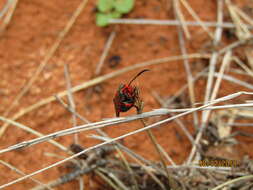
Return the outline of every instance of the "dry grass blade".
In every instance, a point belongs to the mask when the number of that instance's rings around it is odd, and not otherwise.
[[[118,146],[123,150],[134,160],[140,165],[142,166],[145,171],[145,168],[143,164],[142,163],[142,162],[146,164],[147,165],[151,166],[153,168],[157,171],[161,173],[164,173],[165,176],[166,173],[154,164],[152,162],[141,159],[131,153],[131,151],[126,151],[125,147],[122,146],[124,145],[118,144],[116,145]],[[107,141],[111,139],[111,138],[95,135],[89,135],[88,137],[99,140],[103,141]],[[176,165],[173,161],[172,159],[171,161],[169,161],[173,166],[177,166]],[[170,159],[169,157],[168,161]],[[164,156],[166,157],[165,154]]]
[[[222,79],[232,82],[241,86],[243,86],[249,89],[253,90],[253,85],[249,83],[243,81],[229,75],[225,74],[222,76]],[[219,76],[218,73],[215,72],[214,75],[214,77],[218,77]]]
[[[0,27],[0,34],[4,32],[9,24],[12,18],[17,6],[18,2],[18,0],[13,0],[11,1],[12,2],[8,1],[9,7],[8,5],[7,10],[8,10],[3,21],[2,25]]]
[[[186,73],[188,86],[189,95],[190,95],[191,106],[194,107],[195,103],[194,83],[193,80],[191,69],[189,64],[189,60],[187,59],[185,59],[183,60]],[[186,51],[185,41],[182,30],[183,26],[182,24],[182,27],[178,27],[178,33],[179,43],[182,55],[184,56],[187,55],[187,49]],[[175,0],[174,3],[174,10],[176,18],[180,19],[180,13],[179,9],[178,0]],[[194,112],[193,115],[194,124],[195,128],[198,126],[198,118],[196,112]]]
[[[73,114],[84,122],[86,123],[90,123],[87,119],[80,115],[79,113],[75,112],[76,111],[72,109],[74,108],[69,107],[61,98],[56,95],[55,96],[56,100],[59,101],[60,104],[64,106],[63,107],[71,113]]]
[[[116,190],[117,189],[118,190],[128,190],[128,189],[122,181],[115,175],[113,173],[102,168],[97,169],[101,172],[106,173],[108,177],[109,177],[114,181],[117,186]]]
[[[12,3],[13,0],[8,0],[5,4],[1,11],[0,12],[0,21],[4,15],[5,15],[9,8]]]
[[[172,177],[170,175],[168,171],[166,166],[166,162],[163,156],[163,154],[167,155],[167,154],[157,141],[156,137],[153,134],[151,130],[147,130],[147,133],[149,137],[157,152],[161,162],[167,178],[172,187],[173,187],[174,181]],[[171,163],[175,165],[175,162],[168,156],[165,157],[170,159],[168,159],[168,161],[172,161]],[[143,121],[143,119],[140,120],[143,122],[144,126],[144,129],[147,125]]]
[[[101,56],[98,64],[95,71],[95,76],[99,75],[101,71],[102,67],[107,56],[111,47],[116,35],[116,32],[114,31],[112,32],[111,33],[106,43],[102,56]]]
[[[213,77],[215,70],[216,65],[218,57],[218,53],[215,51],[214,51],[211,58],[209,66],[209,71],[207,83],[206,87],[205,98],[204,102],[207,102],[210,98],[213,81]],[[222,8],[223,10],[223,5],[222,1],[217,0],[218,7],[217,14],[217,21],[218,23],[222,23],[223,21],[223,13]],[[222,33],[222,29],[221,27],[217,27],[215,33],[215,37],[213,43],[214,46],[217,46],[221,39]],[[202,121],[204,122],[205,119],[203,117]]]
[[[217,62],[218,58],[218,54],[219,55],[217,51],[214,51],[210,60],[209,66],[209,70],[206,88],[205,93],[204,103],[207,103],[210,99],[211,94],[213,85],[214,75]],[[205,111],[203,111],[202,115],[202,119],[200,129],[196,138],[201,138],[204,130],[207,122],[208,120],[209,112]],[[217,0],[217,8],[218,6],[217,13],[217,19],[218,23],[222,23],[223,21],[223,2],[219,0]],[[215,31],[215,37],[214,35],[213,45],[216,46],[218,45],[221,39],[222,33],[222,29],[221,27],[217,27]],[[190,164],[191,161],[196,152],[197,145],[200,139],[196,140],[195,141],[194,146],[193,146],[187,161],[187,164]]]
[[[245,13],[240,9],[238,7],[234,6],[234,9],[237,13],[239,15],[247,22],[252,26],[253,26],[253,23],[252,18],[251,18]]]
[[[177,26],[181,25],[180,21],[176,20],[164,20],[146,19],[112,19],[108,22],[111,24],[126,24],[145,25],[153,25],[170,26]],[[219,23],[215,22],[208,22],[202,21],[202,24],[203,26],[208,27],[215,27],[230,28],[234,28],[236,27],[234,23],[228,22]],[[201,25],[199,22],[193,21],[185,21],[184,25],[185,24],[187,26],[200,27]],[[251,29],[253,28],[251,25],[247,25],[246,24],[247,28]]]
[[[236,34],[239,39],[242,40],[247,38],[251,35],[249,30],[246,26],[241,20],[238,14],[238,10],[237,12],[236,9],[234,5],[232,4],[230,0],[226,0],[225,2],[226,2],[230,15],[232,19],[235,24],[236,28]]]
[[[222,78],[224,74],[226,68],[229,63],[230,63],[232,54],[231,51],[228,51],[225,55],[223,61],[219,72],[217,78],[216,83],[215,83],[213,91],[210,99],[211,101],[215,99],[217,97],[219,88],[221,84]]]
[[[98,170],[94,172],[99,176],[108,184],[114,189],[117,190],[122,190],[116,186],[112,181],[113,180],[110,180],[107,176],[102,173],[104,172],[102,172]]]
[[[36,144],[46,141],[53,138],[57,138],[57,137],[69,135],[80,132],[102,128],[104,127],[118,124],[132,121],[145,118],[157,116],[167,115],[173,113],[192,112],[198,108],[173,109],[167,109],[163,108],[161,109],[157,109],[153,111],[142,113],[144,114],[134,115],[129,117],[121,118],[114,118],[94,123],[78,126],[77,127],[63,130],[47,135],[41,137],[33,140],[27,141],[25,141],[9,147],[5,149],[0,150],[0,154],[14,150],[22,148]],[[209,110],[228,109],[235,108],[252,107],[253,103],[246,103],[244,104],[236,104],[220,106],[208,106],[201,109],[202,110]],[[177,115],[176,115],[170,118],[177,119]],[[250,94],[252,93],[248,93],[246,94]],[[241,93],[244,94],[244,92]],[[237,94],[236,92],[235,95]]]
[[[237,57],[235,56],[233,56],[232,59],[234,61],[249,75],[252,77],[253,77],[253,71],[245,64]]]
[[[183,0],[181,0],[181,2],[187,10],[196,21],[199,22],[200,26],[202,27],[205,32],[207,32],[207,33],[213,40],[213,35],[211,31],[205,26],[199,17],[196,13],[191,7],[187,1]]]
[[[64,64],[64,72],[65,78],[67,85],[67,94],[69,102],[69,103],[71,110],[73,110],[74,113],[72,115],[72,125],[74,128],[77,124],[77,121],[76,114],[74,114],[76,111],[76,107],[73,96],[71,90],[72,87],[71,82],[69,69],[68,65]],[[84,183],[82,177],[80,177],[79,180],[79,184],[80,190],[83,190],[84,186]],[[77,144],[78,144],[78,133],[74,134],[74,143]]]
[[[175,121],[177,124],[182,130],[188,138],[192,144],[192,145],[194,144],[194,140],[192,136],[185,126],[184,126],[183,122],[179,119],[175,119]],[[162,107],[166,107],[165,105],[165,101],[163,101],[157,93],[153,93],[155,98],[156,98]],[[169,115],[174,116],[172,113]],[[176,164],[171,164],[174,165]]]
[[[109,140],[107,142],[101,143],[91,147],[87,148],[84,150],[67,158],[57,162],[49,166],[42,169],[38,170],[23,177],[17,179],[8,183],[1,185],[0,188],[1,189],[26,179],[37,174],[45,171],[51,168],[59,165],[63,163],[79,156],[87,152],[103,146],[114,142],[116,141],[127,137],[147,130],[156,127],[160,125],[171,121],[175,119],[192,113],[192,112],[199,111],[212,105],[215,104],[229,100],[230,100],[242,95],[253,95],[253,93],[251,92],[246,92],[243,91],[225,96],[217,99],[202,106],[193,109],[189,111],[184,112],[169,118],[160,121],[143,128],[139,129],[117,137]],[[144,114],[140,114],[133,116],[132,117],[132,119],[143,118],[143,116],[147,113],[142,113]],[[113,121],[121,120],[122,118],[116,118],[111,120]],[[52,137],[51,135],[50,138],[54,138],[56,137],[55,133]],[[122,119],[126,119],[125,121],[131,117],[127,117],[129,118],[124,118]],[[73,128],[76,130],[77,127]],[[161,113],[161,111],[158,112]],[[3,151],[0,152],[3,153]]]
[[[33,129],[22,124],[11,120],[0,116],[0,120],[12,125],[13,125],[23,130],[35,135],[39,137],[41,137],[45,136],[45,135],[34,130]],[[62,150],[66,152],[69,150],[64,146],[57,142],[53,140],[49,140],[48,142]]]
[[[212,55],[209,65],[209,70],[207,82],[205,94],[205,97],[204,102],[210,101],[209,100],[210,96],[213,82],[215,69],[216,64],[218,57],[218,53],[216,52],[215,51]],[[206,120],[204,118],[204,117],[204,115],[202,121]]]
[[[178,90],[171,98],[169,98],[166,100],[165,101],[163,105],[164,108],[165,106],[165,108],[169,106],[173,101],[181,95],[182,95],[183,92],[188,89],[187,86],[188,88],[188,84],[185,85]],[[205,75],[205,74],[208,70],[208,68],[206,68],[201,71],[193,78],[193,82],[194,82]]]
[[[214,46],[218,45],[222,37],[222,33],[223,29],[221,26],[223,23],[223,1],[221,1],[217,0],[217,8],[218,6],[217,13],[217,22],[219,26],[217,26],[215,33],[214,42]]]
[[[217,76],[217,79],[213,89],[212,94],[210,98],[210,101],[213,101],[217,96],[220,85],[223,78],[226,66],[230,63],[231,58],[231,54],[233,54],[229,51],[225,54],[222,65],[219,72]],[[195,142],[191,152],[188,160],[188,164],[189,164],[191,160],[197,149],[197,146],[195,145],[199,144]],[[203,117],[203,123],[206,123],[208,118],[209,118],[211,111],[212,110],[207,110],[206,112],[205,110]],[[202,128],[199,133],[203,133],[205,126],[206,125],[202,125],[201,128]],[[202,136],[202,134],[198,134],[197,136]],[[214,75],[215,77],[215,72]]]
[[[210,60],[209,66],[209,70],[206,88],[205,93],[204,103],[207,103],[210,99],[213,83],[214,78],[214,74],[218,58],[218,52],[216,51],[214,51]],[[202,124],[200,127],[201,130],[198,133],[197,138],[201,138],[202,136],[202,134],[201,134],[204,130],[208,119],[208,115],[209,115],[207,111],[203,111],[202,116]],[[217,11],[217,19],[218,23],[222,23],[223,21],[223,2],[218,0],[216,1],[217,3],[218,8]],[[221,27],[217,27],[215,31],[215,37],[214,35],[213,45],[216,46],[217,46],[221,39],[222,32],[222,28]],[[193,146],[187,161],[187,164],[190,164],[196,152],[197,145],[200,139],[196,140],[195,141],[194,146]]]
[[[5,166],[14,171],[20,175],[25,176],[26,174],[17,168],[6,162],[2,160],[0,160],[0,163]],[[35,178],[30,177],[31,180],[37,184],[38,184],[44,188],[45,189],[47,189],[51,190],[53,189],[48,186],[49,185],[44,184],[36,179],[33,179]]]
[[[150,175],[153,180],[164,190],[166,190],[166,189],[162,183],[152,172],[149,167],[145,166],[147,165],[151,166],[151,167],[156,169],[158,171],[162,173],[163,171],[159,169],[156,165],[153,164],[149,161],[147,161],[141,158],[140,160],[139,155],[137,157],[136,154],[132,154],[132,152],[131,150],[127,150],[127,148],[120,144],[117,144],[117,146],[118,146],[123,150],[138,164],[146,171],[148,175]],[[106,142],[107,141],[111,139],[112,138],[103,137],[95,135],[91,135],[90,137],[96,139],[101,140]],[[142,164],[145,163],[146,165]]]
[[[118,154],[122,160],[124,164],[130,175],[130,177],[133,182],[134,186],[134,190],[139,190],[137,181],[135,177],[135,175],[132,169],[131,168],[129,163],[124,155],[118,147],[116,145],[116,149],[118,153]]]
[[[64,68],[64,72],[65,78],[67,85],[67,95],[69,102],[70,109],[74,112],[74,113],[72,115],[72,125],[74,128],[77,124],[76,114],[74,114],[76,112],[75,109],[76,111],[76,106],[74,100],[71,90],[72,87],[71,82],[69,70],[68,64],[67,66],[65,63]],[[74,136],[74,140],[75,144],[78,144],[78,134],[75,134]]]
[[[251,41],[252,41],[253,37],[253,35],[250,35],[250,36],[244,39],[236,41],[228,45],[220,50],[219,50],[218,54],[219,52],[219,56],[220,55],[228,51],[238,47]]]
[[[48,182],[47,185],[48,186],[52,188],[54,188],[58,186],[69,182],[79,177],[92,171],[96,171],[95,170],[97,166],[98,165],[93,165],[85,168],[79,169],[78,169],[72,172],[66,174],[62,176],[55,180],[51,181]],[[37,186],[29,190],[45,190],[45,187],[40,185],[38,186]]]
[[[108,55],[113,42],[116,36],[116,31],[112,31],[110,34],[110,35],[106,42],[105,46],[103,50],[103,52],[96,67],[95,71],[92,77],[91,78],[99,76],[101,73],[102,68],[105,62],[105,60]],[[92,95],[93,91],[94,93],[94,88],[90,88],[86,93],[87,100],[88,99],[90,99]]]
[[[156,138],[152,132],[151,130],[146,130],[147,134],[153,145],[159,157],[168,180],[172,187],[173,187],[174,181],[172,177],[170,175],[168,171],[166,166],[166,162],[163,156],[164,155],[166,155],[165,158],[170,158],[168,159],[169,163],[171,160],[173,165],[174,163],[174,161],[168,156],[166,152],[163,148],[158,142]],[[138,99],[137,102],[137,107],[139,107],[139,108],[137,112],[139,113],[137,114],[141,114],[143,110],[143,108],[144,102],[142,100]],[[144,129],[147,125],[144,119],[141,119],[141,124],[142,122]]]
[[[151,176],[152,179],[160,186],[162,190],[166,190],[165,186],[163,184],[158,177],[156,177],[150,169],[150,168],[140,162],[138,159],[134,158],[135,162],[139,164],[144,170],[145,171],[146,171],[149,176]]]
[[[185,22],[185,19],[180,7],[179,0],[174,0],[173,3],[174,7],[174,11],[177,19],[181,24],[181,26],[187,39],[190,39],[191,37],[190,33]]]
[[[85,189],[84,184],[84,180],[81,176],[79,179],[79,190],[84,190]]]
[[[234,179],[226,182],[212,189],[213,190],[217,190],[222,189],[222,188],[234,183],[239,182],[237,181],[252,179],[253,177],[253,175],[247,175],[249,176],[245,176]]]
[[[70,30],[75,22],[77,18],[80,14],[84,8],[88,0],[83,0],[71,18],[68,22],[63,30],[58,36],[55,42],[49,50],[45,57],[36,70],[33,76],[28,82],[26,85],[16,97],[15,99],[5,112],[4,114],[5,118],[10,112],[17,104],[24,95],[26,94],[33,84],[37,79],[40,74],[53,56],[56,51],[60,45],[62,41],[66,35]],[[5,124],[1,127],[0,132],[0,138],[3,135],[8,126],[9,125]],[[16,2],[19,0],[15,0]]]

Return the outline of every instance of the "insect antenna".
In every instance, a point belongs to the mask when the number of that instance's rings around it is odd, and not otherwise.
[[[151,71],[149,69],[145,69],[143,70],[136,75],[128,84],[128,86],[131,85],[132,82],[139,76],[143,73],[147,71]]]

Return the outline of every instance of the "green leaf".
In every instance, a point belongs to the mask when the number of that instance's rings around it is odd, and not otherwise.
[[[113,7],[114,3],[114,0],[98,0],[98,4],[97,7],[100,12],[106,12],[110,11]]]
[[[121,17],[121,13],[115,11],[111,13],[97,13],[96,16],[96,25],[102,27],[107,26],[109,22],[109,20],[115,18],[119,18]]]
[[[123,14],[127,13],[131,11],[134,5],[134,0],[115,0],[114,4],[114,8],[117,9],[115,10]]]
[[[110,20],[110,15],[102,13],[97,13],[96,16],[96,25],[102,27],[109,25],[108,24],[109,18]]]
[[[119,12],[115,11],[111,13],[110,16],[112,19],[116,19],[121,17],[123,15]]]

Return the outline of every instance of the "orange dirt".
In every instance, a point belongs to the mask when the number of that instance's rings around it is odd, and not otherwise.
[[[13,18],[6,31],[2,32],[0,38],[0,97],[1,101],[0,108],[0,115],[2,115],[29,79],[34,75],[35,71],[76,9],[81,0],[64,1],[58,0],[51,1],[23,0],[18,2]],[[95,25],[95,1],[89,1],[87,5],[68,34],[64,39],[59,48],[29,92],[22,98],[18,106],[12,111],[10,115],[39,101],[66,89],[66,82],[64,76],[64,64],[69,64],[73,87],[91,79],[110,33],[115,27],[100,28]],[[116,27],[117,34],[103,67],[101,75],[141,62],[169,56],[180,55],[180,51],[176,27],[161,26],[127,25],[120,25]],[[187,82],[183,61],[176,61],[149,67],[152,71],[141,76],[136,82],[141,89],[141,95],[145,103],[144,112],[161,107],[151,93],[154,91],[164,97],[172,96]],[[103,118],[109,118],[115,116],[112,98],[120,82],[126,82],[141,69],[138,69],[102,83],[100,93],[93,93],[91,97],[87,99],[87,89],[74,94],[74,97],[78,112],[92,122],[99,121]],[[17,120],[21,123],[44,134],[48,134],[71,127],[71,114],[62,107],[58,102],[54,102],[33,111]],[[0,155],[0,159],[8,162],[27,174],[47,166],[59,160],[53,157],[45,156],[45,153],[53,153],[66,156],[63,152],[48,143],[43,143],[18,151],[9,152]],[[192,145],[176,123],[172,122],[152,130],[160,143],[177,164],[181,164],[188,156]],[[125,17],[132,18],[168,19],[174,19],[171,1],[152,1],[138,0],[133,11]],[[149,160],[157,160],[158,157],[145,132],[126,138],[124,144]],[[190,27],[192,38],[187,42],[188,53],[207,51],[210,39],[206,33],[199,27]],[[196,0],[188,1],[202,20],[213,22],[216,18],[216,1]],[[0,149],[20,142],[35,138],[35,136],[11,125],[0,140]],[[107,127],[105,130],[112,138],[141,127],[139,121],[115,126]],[[65,165],[61,165],[34,177],[45,183],[56,178],[65,172]],[[4,166],[0,165],[0,185],[12,181],[20,176]],[[253,142],[252,138],[240,137],[239,155],[252,154]],[[219,95],[220,96],[246,89],[227,82],[223,82]],[[196,84],[197,101],[202,102],[205,89],[205,80],[201,79]],[[28,189],[36,185],[31,180],[26,180],[5,189]],[[88,147],[99,142],[86,137],[88,133],[83,133],[79,135],[81,145]],[[73,141],[73,136],[66,136],[55,140],[68,147]],[[114,67],[110,67],[109,58],[114,55],[119,55],[121,59],[120,63]],[[78,189],[78,182],[74,181],[60,187],[59,189]],[[196,73],[202,69],[203,62],[191,64],[192,73]],[[191,115],[184,118],[184,124],[193,132]],[[184,8],[183,10],[187,20],[193,20]],[[132,110],[121,115],[134,114],[136,110]],[[243,77],[248,82],[253,82],[249,77]],[[152,118],[147,121],[153,122],[159,119]],[[246,131],[253,132],[252,128]],[[245,0],[241,5],[249,1]],[[0,7],[4,5],[2,0]],[[78,121],[79,125],[84,123]]]

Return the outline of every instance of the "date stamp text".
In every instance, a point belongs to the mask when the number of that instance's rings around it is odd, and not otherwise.
[[[237,160],[200,160],[199,162],[199,166],[204,167],[212,166],[213,167],[238,167],[239,165],[239,161]]]

